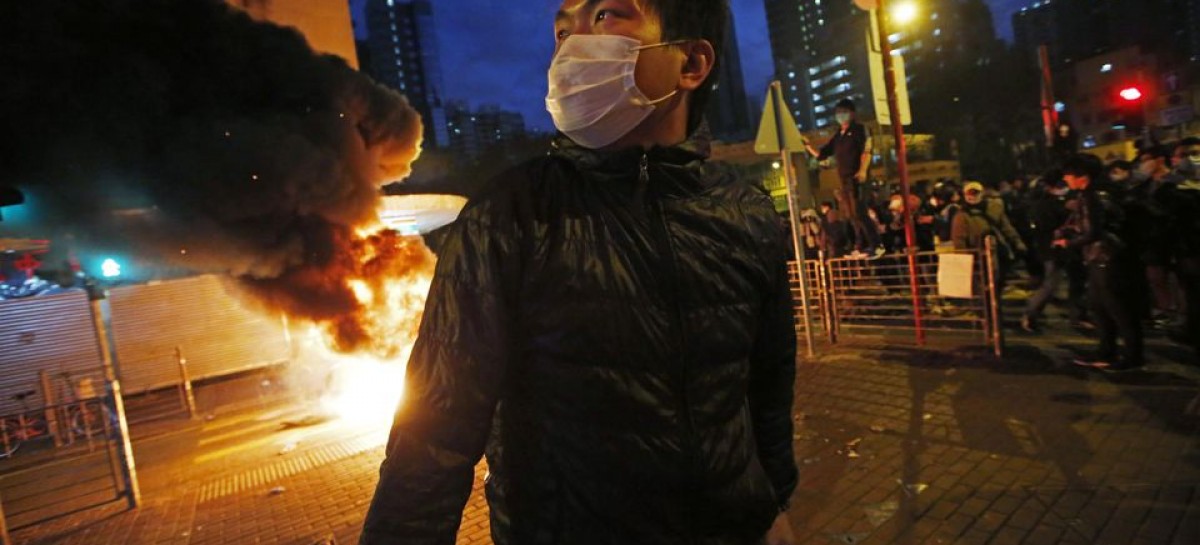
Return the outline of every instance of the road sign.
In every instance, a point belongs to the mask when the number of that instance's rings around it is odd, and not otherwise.
[[[50,242],[46,240],[18,239],[0,238],[0,252],[24,252],[45,253],[49,248]]]
[[[787,196],[794,254],[798,264],[797,280],[799,284],[805,338],[808,356],[815,356],[813,338],[811,313],[806,275],[804,273],[804,255],[800,231],[801,227],[799,206],[801,189],[797,180],[797,174],[792,161],[792,153],[804,150],[804,141],[783,100],[782,86],[779,81],[773,81],[770,86],[763,117],[755,144],[755,151],[760,154],[780,154],[779,167],[783,172]],[[806,176],[803,190],[808,193],[808,184]]]
[[[772,155],[781,153],[780,146],[779,128],[781,124],[785,144],[788,151],[795,152],[805,151],[804,140],[799,131],[792,115],[786,106],[781,93],[769,89],[754,148],[756,153],[764,155]],[[779,120],[775,115],[779,112]]]
[[[875,109],[877,121],[882,125],[892,125],[891,121],[885,84],[884,80],[882,56],[878,53],[870,52],[870,68]],[[896,77],[896,95],[903,125],[908,126],[912,124],[912,116],[907,85],[905,64],[902,55],[893,55],[894,68]]]
[[[1182,105],[1163,109],[1161,112],[1162,124],[1165,126],[1171,126],[1183,124],[1192,121],[1195,117],[1195,109],[1190,105]]]
[[[26,253],[22,258],[18,260],[13,264],[16,269],[23,272],[28,276],[32,276],[37,269],[41,267],[42,263],[35,258],[32,253]]]

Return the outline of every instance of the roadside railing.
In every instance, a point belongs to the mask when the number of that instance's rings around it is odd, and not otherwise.
[[[987,346],[999,356],[1003,350],[1003,337],[999,314],[995,247],[989,238],[986,247],[978,250],[958,251],[917,252],[912,261],[903,253],[886,255],[877,259],[841,258],[809,260],[804,262],[813,332],[834,343],[865,337],[883,338],[889,342],[904,342],[907,338],[922,345],[927,338],[933,342],[954,341]],[[797,332],[803,334],[806,322],[803,316],[796,265],[793,261],[790,265],[796,301]],[[917,293],[913,296],[913,276]]]

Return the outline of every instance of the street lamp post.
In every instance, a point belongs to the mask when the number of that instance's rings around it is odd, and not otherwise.
[[[898,175],[900,179],[903,202],[904,225],[915,330],[918,345],[925,344],[925,336],[916,261],[917,246],[915,234],[914,213],[910,202],[911,192],[907,158],[907,148],[896,89],[897,84],[891,44],[889,40],[889,28],[891,13],[888,9],[889,0],[876,0],[877,17],[885,87],[889,112],[896,146]],[[907,17],[911,18],[913,14],[909,13]]]

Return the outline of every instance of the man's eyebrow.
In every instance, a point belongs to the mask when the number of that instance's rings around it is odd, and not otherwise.
[[[596,7],[594,6],[606,0],[586,0],[583,5],[574,9],[573,12],[584,11],[590,11]],[[572,13],[561,9],[556,13],[555,21],[558,22],[572,18]]]

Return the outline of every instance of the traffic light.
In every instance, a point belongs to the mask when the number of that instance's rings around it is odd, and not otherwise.
[[[1111,127],[1115,130],[1126,130],[1132,132],[1141,131],[1145,124],[1145,105],[1146,95],[1141,87],[1134,85],[1118,87],[1115,99],[1115,118]]]
[[[119,277],[122,273],[122,267],[120,263],[114,259],[108,258],[102,262],[101,267],[102,277],[111,279]]]
[[[1120,90],[1119,95],[1125,102],[1138,102],[1143,98],[1144,94],[1138,87],[1127,87]]]

